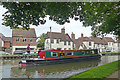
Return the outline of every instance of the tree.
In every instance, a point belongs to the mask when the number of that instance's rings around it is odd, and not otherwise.
[[[36,43],[38,43],[37,46],[37,47],[41,47],[41,49],[44,49],[44,47],[46,35],[44,32],[41,36],[40,34],[40,40]]]
[[[115,35],[120,36],[120,2],[111,2],[113,3],[107,2],[89,2],[86,3],[82,2],[64,2],[44,3],[37,2],[31,3],[30,2],[24,3],[14,3],[16,2],[10,3],[4,3],[3,1],[2,5],[9,10],[3,15],[4,17],[3,21],[4,19],[3,25],[9,26],[12,28],[17,28],[19,24],[20,25],[23,26],[24,29],[29,29],[29,26],[30,24],[35,25],[37,26],[41,24],[45,24],[46,20],[45,19],[46,15],[49,15],[49,19],[52,20],[61,25],[65,24],[66,22],[69,23],[70,23],[70,18],[77,20],[78,20],[83,23],[83,24],[85,27],[90,26],[92,26],[93,33],[91,34],[94,36],[103,35],[103,36],[109,33],[111,33]]]

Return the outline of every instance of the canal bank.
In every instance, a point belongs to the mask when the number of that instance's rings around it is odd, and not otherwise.
[[[116,77],[117,72],[114,72],[120,70],[120,67],[118,65],[120,62],[120,60],[119,60],[111,63],[110,63],[100,66],[96,67],[82,73],[72,76],[70,78],[66,78],[68,79],[66,80],[71,79],[77,78],[75,79],[80,78],[88,78],[92,79],[93,77],[93,79],[98,78],[107,80],[105,79],[110,78],[111,78],[111,77],[115,75]],[[113,74],[112,75],[112,73],[113,73]],[[113,78],[114,78],[115,77],[113,77]]]

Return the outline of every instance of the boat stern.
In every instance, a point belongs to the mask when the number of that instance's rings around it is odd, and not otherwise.
[[[27,64],[26,60],[21,60],[19,63],[19,64],[24,65],[26,65]]]

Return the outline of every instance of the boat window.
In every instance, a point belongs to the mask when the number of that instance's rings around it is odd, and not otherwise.
[[[73,55],[73,52],[67,52],[67,56],[69,56]]]
[[[55,57],[59,56],[57,54],[59,53],[56,52],[51,52],[51,56]]]
[[[83,50],[82,52],[83,56],[85,53]]]
[[[91,51],[92,54],[94,54],[94,51]]]

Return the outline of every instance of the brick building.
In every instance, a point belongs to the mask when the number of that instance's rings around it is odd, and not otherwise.
[[[31,50],[34,50],[36,47],[36,36],[35,29],[33,28],[28,29],[30,30],[24,30],[21,28],[17,29],[13,29],[12,32],[12,52],[13,54],[15,50],[25,50],[25,52],[28,45],[29,43],[30,45]]]
[[[5,37],[1,32],[0,34],[0,47],[12,47],[12,37]]]

